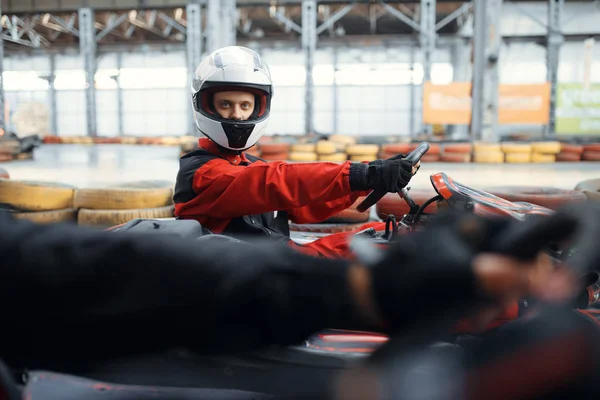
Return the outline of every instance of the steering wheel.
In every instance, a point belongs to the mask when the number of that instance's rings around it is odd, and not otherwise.
[[[358,212],[364,212],[384,197],[388,193],[385,191],[379,191],[373,190],[357,207]],[[424,154],[429,150],[430,146],[429,142],[422,142],[417,148],[407,155],[406,160],[410,162],[414,166],[419,162]]]

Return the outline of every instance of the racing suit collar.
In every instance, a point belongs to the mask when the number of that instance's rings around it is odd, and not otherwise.
[[[207,138],[199,138],[199,147],[228,160],[234,165],[238,165],[243,162],[249,163],[249,161],[246,157],[246,154],[243,152],[238,153],[233,151],[228,151],[220,147],[213,141]]]

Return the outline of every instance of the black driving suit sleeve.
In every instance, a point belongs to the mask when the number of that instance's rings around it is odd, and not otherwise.
[[[347,261],[319,259],[297,253],[286,245],[213,243],[203,248],[195,241],[163,236],[104,232],[68,225],[40,225],[13,219],[0,212],[0,310],[2,337],[0,341],[0,357],[11,364],[38,364],[44,360],[87,360],[181,347],[204,353],[244,351],[268,345],[297,343],[315,331],[328,327],[365,328],[358,323],[347,287]]]

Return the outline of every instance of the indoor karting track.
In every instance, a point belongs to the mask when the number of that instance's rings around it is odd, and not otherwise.
[[[60,182],[79,187],[99,187],[115,183],[149,179],[156,180],[175,180],[178,168],[178,156],[180,149],[176,147],[143,146],[135,145],[44,145],[35,151],[35,160],[0,163],[0,166],[8,170],[12,179]],[[477,188],[513,185],[546,186],[572,190],[576,184],[584,180],[597,178],[600,164],[596,162],[578,162],[576,163],[528,164],[423,163],[419,173],[412,179],[412,188],[427,189],[432,188],[428,178],[431,173],[444,172],[460,183]]]

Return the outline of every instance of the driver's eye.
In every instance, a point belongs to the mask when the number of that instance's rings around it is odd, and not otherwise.
[[[230,104],[228,101],[224,101],[220,103],[220,106],[223,108],[227,108],[231,105]]]
[[[249,109],[250,109],[251,105],[250,103],[243,103],[242,106],[242,108],[246,110]]]

